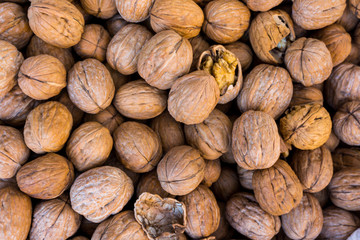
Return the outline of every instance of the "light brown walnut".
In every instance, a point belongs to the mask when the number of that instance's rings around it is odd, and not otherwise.
[[[108,129],[111,134],[115,131],[117,127],[125,121],[124,119],[111,104],[109,107],[108,107],[104,110],[96,114],[87,114],[84,119],[84,120],[88,122],[91,121],[95,121],[100,123],[105,127]]]
[[[255,12],[259,11],[264,12],[268,11],[273,8],[277,6],[283,2],[283,0],[275,0],[271,1],[265,0],[244,0],[244,1],[250,9],[251,10]]]
[[[122,18],[129,22],[141,22],[145,20],[150,16],[150,12],[152,8],[155,1],[156,0],[115,0],[116,5],[117,9],[120,14]]]
[[[215,182],[219,179],[221,172],[221,164],[219,159],[214,159],[216,160],[205,160],[206,165],[205,166],[204,174],[204,178],[202,182],[205,186],[209,187]]]
[[[292,107],[297,105],[316,104],[323,105],[324,100],[322,91],[313,86],[311,87],[306,87],[301,84],[297,83],[298,84],[294,84],[294,86],[293,95],[289,106]]]
[[[116,0],[80,0],[82,6],[86,12],[98,18],[104,19],[108,19],[112,17],[117,13],[116,4],[115,5]]]
[[[225,45],[224,47],[231,52],[235,54],[238,59],[239,59],[241,67],[243,72],[249,69],[250,65],[252,64],[253,58],[253,54],[252,49],[246,44],[238,41],[233,43]]]

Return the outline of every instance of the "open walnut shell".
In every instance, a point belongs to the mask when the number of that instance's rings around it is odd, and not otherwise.
[[[177,236],[181,234],[185,231],[186,225],[186,209],[184,204],[172,198],[166,198],[162,199],[160,196],[145,192],[146,193],[141,194],[135,203],[134,208],[135,219],[139,222],[143,229],[151,240],[160,239],[178,239]]]

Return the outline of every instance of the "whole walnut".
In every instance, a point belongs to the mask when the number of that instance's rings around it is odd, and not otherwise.
[[[351,101],[346,103],[339,107],[336,113],[333,118],[333,125],[334,131],[336,135],[340,140],[349,145],[354,146],[360,146],[360,101]]]
[[[75,234],[80,226],[81,220],[81,216],[77,213],[71,208],[69,196],[66,193],[58,198],[46,201],[41,202],[35,206],[31,230],[30,231],[30,240],[45,239],[49,237],[56,239],[66,239]]]
[[[193,54],[190,42],[172,30],[166,30],[156,34],[148,41],[145,44],[138,55],[137,68],[139,75],[150,85],[163,90],[171,88],[171,87],[177,78],[189,72],[192,62]],[[192,2],[192,0],[186,0]]]
[[[25,193],[31,197],[41,199],[53,199],[59,196],[66,190],[70,187],[74,179],[74,169],[72,163],[65,158],[57,154],[53,153],[49,153],[40,157],[39,157],[34,160],[27,163],[20,168],[16,176],[17,183],[21,191]]]
[[[65,105],[70,112],[72,116],[73,120],[73,127],[75,127],[79,125],[83,117],[84,113],[84,112],[74,105],[72,101],[70,99],[68,94],[66,90],[65,90],[56,97],[56,100]]]
[[[118,126],[124,122],[124,119],[111,104],[109,107],[102,111],[96,114],[88,114],[86,115],[84,120],[88,122],[91,121],[99,122],[100,123],[109,130],[110,134],[111,134],[115,131]]]
[[[240,233],[245,236],[251,239],[260,240],[269,240],[273,238],[279,231],[281,226],[280,218],[272,215],[266,212],[260,207],[253,194],[244,192],[235,194],[227,201],[226,208],[226,218],[230,225]]]
[[[309,193],[304,193],[303,197],[299,205],[292,210],[288,213],[281,216],[282,226],[285,233],[289,238],[294,239],[315,239],[320,233],[322,229],[323,221],[323,215],[321,207],[319,201],[313,196]]]
[[[145,27],[141,25],[137,24],[128,24],[120,29],[111,40],[109,44],[107,49],[106,56],[107,61],[112,68],[118,71],[123,74],[128,75],[135,73],[137,70],[137,65],[139,57],[139,54],[145,43],[153,36],[151,32]]]
[[[136,197],[139,198],[139,197],[142,193],[147,192],[152,194],[156,194],[163,198],[174,197],[163,189],[162,188],[160,182],[159,182],[156,170],[153,170],[149,172],[142,175],[137,186],[136,193]]]
[[[252,183],[254,190],[255,197],[262,209],[267,212],[275,216],[279,216],[290,212],[294,208],[298,206],[303,196],[303,191],[302,186],[298,178],[294,172],[291,168],[286,162],[282,160],[278,160],[275,165],[268,169],[256,170],[253,175]]]
[[[234,167],[226,166],[222,166],[220,175],[217,181],[212,184],[211,188],[213,192],[217,199],[224,201],[226,201],[235,193],[239,191],[240,191],[240,185],[238,177],[236,171]]]
[[[289,106],[292,107],[297,105],[316,104],[323,105],[323,92],[315,87],[306,87],[301,84],[298,83],[293,85],[294,90],[293,91],[293,95]]]
[[[333,130],[333,128],[329,138],[325,144],[323,145],[326,147],[331,151],[329,152],[333,152],[336,149],[340,142],[339,138],[336,136]]]
[[[246,76],[243,87],[237,98],[237,103],[240,111],[245,112],[249,110],[253,110],[262,111],[269,114],[271,116],[276,119],[286,110],[290,103],[293,92],[293,87],[292,80],[286,69],[279,67],[266,64],[260,64],[251,70],[251,72]]]
[[[297,148],[303,150],[312,150],[317,148],[325,144],[329,137],[331,133],[332,125],[331,119],[329,114],[325,108],[318,104],[308,104],[304,105],[298,105],[291,108],[287,111],[285,116],[280,119],[280,130],[282,135],[285,142],[291,144]]]
[[[123,19],[129,22],[141,22],[147,19],[150,15],[151,7],[152,9],[155,0],[124,0],[115,0],[116,6],[118,11]]]
[[[25,94],[36,100],[45,100],[55,96],[59,94],[62,89],[66,87],[66,70],[63,64],[56,58],[52,56],[43,54],[45,55],[39,55],[27,58],[23,63],[20,68],[18,75],[18,82],[19,86]]]
[[[330,25],[336,22],[342,15],[346,7],[346,0],[331,0],[333,1],[324,0],[312,1],[310,2],[306,0],[294,0],[292,7],[292,18],[298,25],[307,30],[311,30],[320,29]]]
[[[192,47],[193,53],[193,62],[192,60],[191,70],[195,70],[197,67],[199,60],[200,57],[202,53],[210,48],[210,44],[206,41],[205,37],[200,34],[199,35],[193,38],[189,39],[189,41]]]
[[[349,0],[349,5],[350,9],[353,13],[354,14],[356,15],[359,20],[360,18],[360,1],[358,0]]]
[[[179,198],[179,200],[185,204],[187,213],[186,216],[186,220],[187,224],[185,232],[192,238],[200,238],[207,237],[214,233],[218,227],[220,222],[220,210],[215,197],[209,188],[203,185],[199,185],[195,190],[186,195]]]
[[[112,17],[117,13],[116,4],[115,5],[116,0],[96,0],[98,1],[92,0],[80,0],[82,6],[86,12],[98,18],[104,19],[108,19]]]
[[[249,170],[242,168],[238,166],[237,165],[237,170],[239,181],[242,187],[249,190],[253,190],[252,181],[253,174],[255,170]]]
[[[211,1],[205,6],[204,11],[205,19],[202,28],[203,32],[210,38],[216,42],[221,44],[225,44],[235,42],[243,36],[245,32],[248,28],[250,23],[250,10],[242,2],[235,0],[214,0],[216,1]]]
[[[86,59],[86,60],[77,62],[68,73],[68,81],[67,90],[70,98],[73,103],[80,109],[87,113],[95,114],[107,108],[111,103],[115,93],[115,87],[110,73],[104,65],[99,61],[95,59]]]
[[[244,1],[247,5],[249,9],[255,12],[258,11],[264,12],[268,11],[273,8],[279,5],[284,1],[282,0],[275,0],[271,1],[265,0],[244,0]]]
[[[84,18],[80,11],[72,4],[68,1],[58,0],[31,0],[31,4],[28,10],[29,25],[34,34],[46,42],[54,46],[62,48],[67,48],[76,45],[80,41],[84,28]]]
[[[351,7],[348,3],[343,13],[342,17],[338,19],[336,23],[340,24],[347,32],[351,32],[356,26],[359,21],[359,20],[356,15],[352,12],[352,8]]]
[[[180,146],[177,146],[168,151],[161,160],[157,167],[158,180],[159,179],[161,186],[164,190],[173,195],[184,195],[188,194],[196,188],[202,181],[204,177],[205,166],[205,162],[198,151],[189,146],[184,145]]]
[[[221,164],[219,159],[214,159],[216,160],[205,160],[205,163],[204,178],[202,182],[205,186],[209,187],[215,182],[219,179],[221,172]]]
[[[188,39],[196,36],[200,33],[202,25],[204,21],[204,14],[202,10],[194,1],[190,0],[156,0],[153,5],[150,14],[150,22],[152,29],[156,32],[160,32],[164,30],[171,29],[178,33],[181,36]]]
[[[70,194],[71,205],[74,211],[84,216],[84,217],[92,222],[98,223],[103,221],[111,215],[119,213],[131,198],[134,192],[134,187],[131,179],[121,170],[115,167],[107,166],[100,167],[91,169],[79,175],[71,187]]]
[[[360,148],[337,148],[332,155],[334,169],[334,173],[344,168],[360,168]]]
[[[119,112],[123,115],[129,118],[136,119],[150,119],[155,117],[159,115],[166,109],[167,101],[167,93],[164,91],[149,85],[144,80],[140,79],[126,83],[117,90],[114,100],[114,105]]]
[[[279,64],[283,63],[283,57],[287,48],[295,39],[295,33],[292,20],[290,16],[286,12],[282,10],[271,10],[271,11],[260,13],[255,17],[251,24],[249,31],[249,36],[250,40],[253,50],[260,60],[266,63],[273,64]]]
[[[1,135],[0,144],[0,178],[10,178],[14,177],[16,173],[20,168],[28,159],[30,152],[25,144],[22,133],[18,130],[14,128],[7,126],[0,125],[0,137]]]
[[[0,239],[7,239],[26,240],[30,229],[31,224],[32,212],[32,205],[30,197],[18,190],[15,186],[10,185],[5,187],[0,188],[0,213],[2,220],[0,226]]]
[[[39,105],[30,112],[27,117],[24,128],[24,139],[27,146],[29,148],[35,153],[40,154],[47,152],[56,152],[62,149],[68,138],[70,134],[73,124],[72,116],[68,109],[62,104],[58,102],[54,101],[49,101]]]
[[[29,22],[28,18],[27,18],[25,10],[19,5],[15,3],[5,2],[0,3],[0,39],[8,42],[16,46],[16,48],[20,49],[27,45],[30,39],[33,34],[32,30],[30,29]]]
[[[268,114],[263,112],[250,110],[242,114],[234,123],[232,134],[232,151],[236,162],[239,166],[248,170],[261,169],[269,168],[277,161],[280,156],[280,139],[277,126],[273,118]]]
[[[238,41],[233,43],[225,45],[224,47],[231,52],[236,55],[237,58],[239,59],[241,67],[243,72],[247,70],[250,66],[252,62],[253,58],[253,53],[251,49],[247,44]]]
[[[109,32],[111,36],[113,36],[121,29],[129,23],[123,19],[119,14],[117,14],[111,18],[110,19],[106,21],[106,25],[107,29]]]

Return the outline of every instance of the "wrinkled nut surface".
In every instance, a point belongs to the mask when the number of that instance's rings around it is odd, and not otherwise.
[[[249,9],[256,12],[257,11],[265,12],[268,11],[273,8],[277,6],[283,2],[283,0],[275,0],[271,1],[265,0],[244,0],[244,1],[247,5]]]
[[[221,164],[219,159],[214,159],[216,160],[205,160],[205,163],[204,178],[202,182],[205,186],[209,187],[215,182],[219,179],[221,172]]]
[[[360,168],[360,149],[358,148],[337,148],[333,154],[332,155],[334,169],[334,173],[344,168]]]
[[[117,9],[120,14],[122,18],[129,22],[141,22],[145,20],[149,17],[151,9],[152,8],[155,1],[156,0],[115,0],[116,5]]]
[[[114,16],[117,12],[116,6],[115,4],[116,0],[96,0],[98,1],[92,0],[80,0],[82,6],[86,12],[98,18],[104,19],[108,19]]]
[[[315,87],[305,87],[301,84],[294,84],[293,95],[289,106],[292,107],[297,105],[316,104],[323,105],[324,100],[322,91],[318,89]]]
[[[123,19],[119,14],[117,14],[111,18],[110,19],[106,21],[106,27],[109,32],[111,36],[113,36],[122,28],[128,24],[128,22]]]
[[[109,107],[102,111],[97,114],[88,114],[86,115],[84,120],[87,121],[95,121],[100,123],[105,127],[108,129],[111,134],[115,131],[118,126],[124,122],[124,119],[111,104]]]
[[[115,91],[116,91],[123,85],[128,82],[129,82],[130,78],[130,76],[121,74],[121,73],[116,70],[114,70],[106,61],[105,65],[106,67],[109,71],[113,79],[113,80],[115,87]]]
[[[337,23],[340,24],[347,32],[351,32],[356,26],[358,22],[357,16],[352,12],[350,4],[347,4],[347,5],[341,18],[337,20],[336,24]],[[360,4],[360,1],[356,0],[354,1],[358,1]],[[349,3],[351,2],[350,0]]]
[[[250,66],[252,62],[253,58],[253,53],[251,49],[247,44],[240,42],[233,42],[235,43],[228,44],[224,46],[226,49],[235,54],[238,59],[239,59],[242,70],[242,71],[246,71]]]
[[[58,95],[55,99],[67,107],[67,108],[70,112],[73,118],[73,126],[78,126],[80,123],[83,117],[84,113],[83,111],[76,107],[70,99],[68,94],[67,91],[64,91]]]
[[[152,170],[151,172],[146,173],[141,176],[138,184],[137,185],[136,193],[137,199],[143,193],[148,192],[146,193],[154,194],[158,195],[163,198],[174,197],[163,189],[162,188],[160,182],[159,182],[156,170]]]
[[[226,205],[226,218],[230,225],[240,233],[245,236],[257,240],[269,240],[273,237],[279,232],[281,225],[280,218],[276,216],[273,216],[266,212],[260,207],[255,198],[253,194],[247,193],[235,193],[229,200]]]
[[[220,175],[217,181],[212,184],[211,189],[216,197],[218,199],[225,202],[235,193],[240,191],[240,185],[238,177],[235,169],[228,166],[222,166]]]
[[[360,20],[360,1],[358,0],[349,0],[349,7],[353,14],[357,16],[357,18],[359,18]]]
[[[253,190],[252,181],[253,174],[255,170],[247,170],[238,166],[237,167],[237,174],[238,172],[239,181],[242,187],[247,188],[245,189]]]
[[[191,71],[192,70],[196,69],[199,61],[200,56],[202,53],[210,48],[210,44],[208,43],[203,35],[199,34],[199,35],[193,38],[189,39],[189,41],[192,47],[193,53],[193,59],[191,67]]]
[[[337,148],[340,142],[339,138],[335,135],[334,131],[332,131],[329,138],[325,144],[323,145],[326,147],[332,152]]]
[[[74,211],[82,215],[91,222],[97,223],[101,222],[110,216],[110,215],[119,213],[130,199],[132,196],[134,191],[134,187],[131,179],[121,170],[117,168],[108,166],[99,167],[91,169],[83,173],[77,177],[70,190],[70,195],[71,205]]]

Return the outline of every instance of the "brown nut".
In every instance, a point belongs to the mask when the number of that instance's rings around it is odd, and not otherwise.
[[[280,157],[280,138],[278,132],[277,126],[273,118],[269,115],[263,112],[250,110],[242,114],[234,123],[232,134],[232,151],[236,162],[239,166],[248,170],[271,168]]]
[[[242,187],[249,190],[253,190],[252,181],[253,174],[255,170],[249,170],[242,168],[238,166],[237,165],[237,170],[239,181]]]
[[[279,5],[284,1],[282,0],[275,0],[271,1],[265,0],[244,0],[244,1],[247,5],[249,9],[255,12],[258,11],[264,12],[268,11],[273,8]]]
[[[16,176],[17,183],[21,191],[34,198],[43,199],[53,199],[59,196],[66,190],[70,187],[74,179],[74,169],[72,163],[65,158],[57,154],[53,153],[49,153],[45,155],[40,157],[39,157],[32,161],[27,163],[20,168]]]
[[[154,35],[150,40],[145,43],[138,56],[137,69],[140,76],[150,85],[163,90],[171,88],[176,79],[181,76],[188,73],[191,67],[193,54],[190,42],[172,30],[165,30]],[[192,2],[192,0],[186,0]]]
[[[241,67],[243,72],[247,70],[250,66],[252,62],[253,58],[253,53],[251,49],[247,44],[240,42],[233,42],[235,43],[228,44],[224,46],[226,49],[235,54],[238,59],[239,59]]]
[[[171,29],[173,30],[183,37],[188,39],[196,36],[200,33],[202,25],[204,21],[204,14],[202,10],[194,1],[190,0],[156,0],[153,5],[151,10],[150,17],[150,23],[152,28],[155,32],[159,32],[164,30]]]
[[[249,26],[251,13],[249,9],[242,2],[235,0],[216,0],[208,3],[204,9],[205,19],[202,28],[203,32],[210,38],[216,42],[222,44],[231,43],[236,41],[242,37]]]
[[[109,32],[111,36],[113,36],[121,29],[125,26],[127,25],[127,21],[126,21],[118,14],[117,14],[111,18],[110,19],[106,21],[106,25],[107,29]]]
[[[107,108],[111,103],[115,93],[115,87],[110,73],[104,65],[99,61],[95,59],[86,59],[86,60],[77,62],[69,72],[68,75],[68,82],[67,89],[69,96],[71,100],[76,106],[82,110],[87,113],[95,114]]]
[[[129,82],[130,78],[130,76],[121,74],[121,73],[116,70],[114,70],[106,61],[105,65],[106,67],[109,71],[113,79],[113,80],[115,87],[115,92],[123,85],[128,82]]]
[[[96,0],[98,1],[92,0],[80,0],[82,6],[86,12],[98,18],[104,19],[108,19],[112,17],[117,13],[116,4],[115,5],[116,0]]]
[[[56,99],[58,101],[67,107],[67,108],[70,112],[73,118],[73,127],[75,127],[79,125],[83,117],[84,113],[83,111],[76,107],[70,99],[68,94],[67,91],[63,91]]]
[[[226,219],[226,204],[223,202],[218,202],[218,205],[220,209],[220,221],[219,226],[217,229],[211,236],[215,237],[215,239],[229,239],[233,236],[234,230],[230,225]],[[209,240],[211,240],[211,237],[209,237]]]
[[[69,240],[90,240],[86,237],[82,236],[75,236],[77,237],[69,238]]]
[[[301,84],[294,84],[293,87],[294,87],[293,94],[291,101],[289,106],[292,107],[297,105],[316,104],[323,105],[323,100],[324,102],[322,91],[318,89],[315,87],[305,87]]]
[[[347,5],[341,18],[337,20],[336,24],[337,23],[340,24],[347,32],[351,32],[356,26],[358,22],[358,18],[356,16],[352,11],[350,4],[347,4]]]
[[[325,144],[323,145],[326,147],[331,151],[329,152],[333,152],[336,149],[340,142],[339,138],[337,137],[333,131],[332,129],[332,131],[329,138]]]
[[[124,122],[124,118],[122,117],[112,105],[109,106],[109,107],[102,111],[97,114],[88,114],[86,115],[84,120],[88,122],[91,121],[99,122],[100,123],[109,130],[110,134],[111,134],[115,131],[118,126]]]
[[[221,164],[219,159],[214,159],[216,160],[205,160],[205,163],[204,178],[202,182],[205,186],[209,187],[215,182],[219,179],[221,172]]]
[[[238,177],[236,171],[234,167],[224,166],[223,166],[221,170],[220,176],[217,181],[212,184],[211,188],[213,192],[217,199],[224,201],[226,201],[235,193],[239,191],[240,191],[240,185]]]
[[[360,20],[360,1],[358,0],[349,0],[349,7],[353,14],[357,16],[357,18],[359,18]]]
[[[199,35],[193,38],[189,39],[189,41],[192,47],[193,53],[193,59],[191,67],[191,70],[195,70],[199,61],[200,56],[202,53],[210,48],[210,44],[207,42],[203,36],[199,34]]]
[[[237,98],[237,103],[240,111],[245,112],[249,110],[263,111],[276,119],[286,110],[290,103],[293,92],[293,88],[292,79],[286,69],[279,67],[266,64],[260,64],[251,70],[251,72],[246,76],[243,87]]]
[[[337,148],[333,154],[332,155],[334,169],[334,173],[344,168],[360,168],[360,149],[358,148]]]
[[[160,183],[162,188],[169,193],[173,195],[186,195],[192,191],[200,184],[204,177],[205,166],[205,162],[198,151],[189,146],[184,145],[182,146],[177,146],[168,151],[164,156],[159,163],[157,167],[157,172]]]
[[[137,186],[136,193],[137,199],[142,193],[146,193],[145,192],[158,195],[163,198],[172,197],[174,196],[170,194],[163,189],[162,188],[160,182],[159,182],[156,170],[152,170],[151,172],[146,173],[141,176],[139,182]]]
[[[360,63],[360,46],[356,44],[353,42],[352,41],[351,47],[351,51],[349,55],[345,61],[346,62],[348,62],[356,65]]]
[[[332,124],[331,119],[329,114],[325,108],[318,104],[308,104],[306,105],[301,105],[295,106],[286,112],[286,116],[280,119],[280,130],[282,135],[285,142],[293,145],[297,148],[303,150],[312,150],[321,146],[326,143],[331,133]]]
[[[329,193],[328,188],[326,188],[318,192],[314,193],[312,193],[312,197],[313,195],[319,202],[321,206],[322,207],[326,206],[329,201]]]
[[[85,218],[82,218],[81,224],[80,227],[80,231],[82,232],[91,238],[91,237],[95,231],[97,227],[98,225],[99,227],[99,223],[95,223],[90,221]]]
[[[93,168],[79,175],[71,187],[70,194],[71,203],[73,210],[82,215],[87,219],[93,222],[98,223],[103,221],[111,215],[119,213],[130,199],[132,196],[134,191],[134,187],[131,179],[121,170],[117,168],[108,166],[102,166],[104,167]]]
[[[302,186],[298,178],[294,172],[291,168],[286,162],[282,160],[278,160],[275,165],[268,169],[256,170],[253,175],[253,179],[252,182],[256,199],[263,210],[275,216],[279,216],[290,212],[294,208],[298,206],[303,196],[303,191]]]
[[[84,18],[80,11],[72,4],[68,1],[58,0],[32,0],[28,12],[29,24],[32,31],[40,38],[51,45],[62,48],[67,48],[76,45],[80,41],[84,28]]]
[[[122,18],[129,22],[141,22],[145,20],[149,17],[151,9],[153,6],[155,0],[124,0],[115,0],[116,5],[117,9],[120,14]]]
[[[282,137],[281,135],[280,138],[280,151],[282,156],[286,158],[287,157],[289,156],[290,152],[292,149],[292,148],[291,144],[287,143],[286,144]]]
[[[229,200],[226,205],[226,216],[227,220],[233,228],[234,228],[240,233],[245,236],[255,240],[269,240],[273,237],[279,232],[281,225],[280,218],[276,216],[273,216],[266,212],[260,207],[255,198],[253,194],[247,193],[235,193]]]

